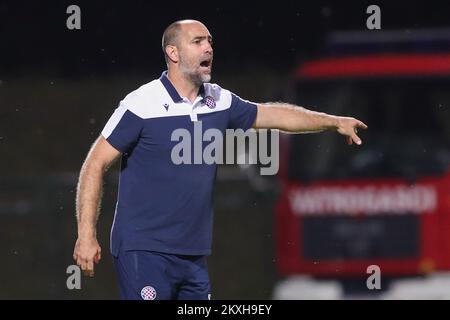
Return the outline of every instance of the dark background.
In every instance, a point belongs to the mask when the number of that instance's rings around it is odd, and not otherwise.
[[[104,254],[94,279],[82,279],[82,290],[69,291],[66,287],[66,267],[73,263],[71,259],[76,234],[74,200],[78,172],[91,144],[98,135],[117,104],[127,93],[159,76],[165,67],[161,46],[161,35],[167,25],[176,20],[186,18],[198,19],[205,23],[214,37],[214,68],[213,81],[247,99],[258,101],[281,99],[293,69],[300,62],[319,55],[326,35],[335,30],[366,30],[367,5],[378,4],[381,8],[382,29],[398,29],[406,32],[418,28],[442,27],[448,25],[450,9],[444,2],[416,1],[400,2],[332,1],[255,2],[123,1],[56,1],[50,2],[0,1],[0,299],[117,299],[118,293],[108,247],[117,183],[117,167],[112,168],[106,178],[102,213],[98,227],[99,238]],[[226,171],[221,167],[216,192],[213,254],[209,260],[214,299],[269,299],[278,276],[273,251],[273,207],[277,194],[277,180],[271,179],[269,188],[257,189],[237,169]],[[81,7],[81,30],[67,30],[66,25],[66,8],[73,3]]]
[[[448,10],[444,2],[422,1],[317,1],[219,2],[159,1],[133,1],[51,1],[38,2],[24,1],[2,1],[0,6],[2,41],[2,60],[1,69],[3,75],[29,75],[31,71],[44,75],[71,78],[122,73],[139,73],[153,76],[152,71],[164,68],[161,49],[161,35],[167,25],[178,19],[191,18],[200,20],[205,23],[214,37],[215,69],[219,74],[229,69],[238,70],[253,65],[289,69],[301,58],[317,54],[325,35],[332,30],[366,29],[366,8],[371,4],[380,4],[382,12],[382,29],[404,29],[444,26],[448,24]],[[66,28],[66,8],[72,4],[80,5],[82,15],[82,30],[73,31]]]

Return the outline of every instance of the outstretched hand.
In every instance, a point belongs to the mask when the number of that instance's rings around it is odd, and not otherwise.
[[[364,129],[368,128],[366,124],[365,124],[361,121],[351,117],[339,117],[338,120],[337,132],[346,137],[346,141],[350,146],[353,142],[357,144],[357,145],[361,145],[362,141],[358,136],[357,133],[358,132],[358,128]]]

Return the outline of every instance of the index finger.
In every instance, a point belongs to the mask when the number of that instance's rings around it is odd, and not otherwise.
[[[357,125],[356,123],[356,127],[362,128],[363,129],[367,129],[368,127],[366,124],[361,121],[358,120]]]

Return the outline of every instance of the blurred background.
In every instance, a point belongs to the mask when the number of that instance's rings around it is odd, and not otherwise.
[[[220,2],[155,2],[132,0],[119,2],[49,1],[0,1],[0,262],[0,299],[118,299],[119,295],[109,249],[109,231],[113,218],[118,179],[118,166],[111,168],[105,179],[102,213],[98,223],[98,236],[104,255],[94,278],[82,278],[80,290],[69,290],[66,285],[76,236],[75,195],[78,173],[86,154],[120,100],[137,87],[158,77],[165,68],[161,45],[161,35],[167,25],[178,19],[191,18],[203,21],[214,37],[213,81],[252,102],[286,101],[319,111],[356,117],[369,125],[369,130],[361,133],[363,146],[347,146],[343,138],[334,133],[280,136],[280,171],[276,177],[260,177],[255,166],[223,166],[219,168],[215,196],[215,215],[213,253],[209,260],[213,299],[379,299],[450,298],[450,166],[450,36],[449,7],[444,2],[422,1],[395,2],[335,1],[250,2],[235,4]],[[81,30],[68,30],[66,8],[74,3],[81,8]],[[366,9],[373,4],[380,6],[381,29],[368,30]],[[381,283],[377,282],[376,271],[368,266],[379,267]]]

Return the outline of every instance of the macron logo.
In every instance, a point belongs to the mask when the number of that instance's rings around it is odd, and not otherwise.
[[[163,105],[166,110],[167,111],[168,111],[169,105],[170,104],[166,103]]]

